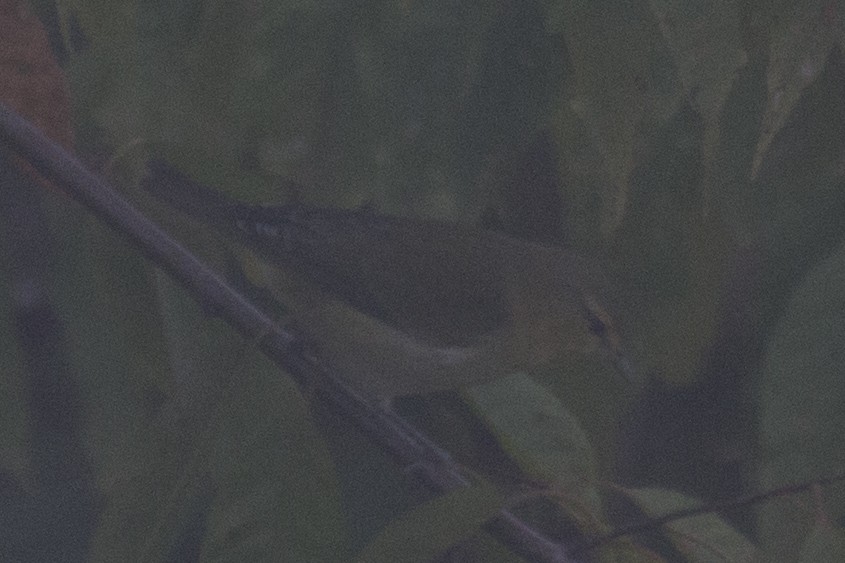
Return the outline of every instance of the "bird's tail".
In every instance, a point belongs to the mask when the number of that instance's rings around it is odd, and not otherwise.
[[[248,210],[248,206],[228,197],[220,192],[195,181],[171,165],[160,159],[151,159],[147,165],[147,172],[141,181],[141,187],[157,198],[182,212],[215,228],[228,228],[234,219]]]

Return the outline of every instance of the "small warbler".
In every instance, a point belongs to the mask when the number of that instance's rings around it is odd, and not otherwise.
[[[242,204],[194,181],[162,161],[153,160],[142,183],[146,189],[187,214],[229,234],[275,271],[280,268],[301,275],[315,290],[296,296],[270,282],[270,288],[292,311],[295,323],[315,346],[317,356],[342,377],[373,396],[384,399],[453,388],[483,382],[550,361],[560,355],[586,349],[598,340],[627,377],[631,371],[611,322],[587,288],[584,263],[564,248],[533,243],[488,230],[452,223],[385,216],[368,209],[349,210],[293,204],[269,207]]]

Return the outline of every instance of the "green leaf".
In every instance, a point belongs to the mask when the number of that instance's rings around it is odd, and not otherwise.
[[[607,234],[616,230],[625,215],[628,203],[628,183],[637,158],[636,147],[641,138],[643,127],[653,121],[663,121],[675,112],[681,100],[681,91],[656,21],[646,9],[637,3],[575,1],[556,1],[549,9],[547,28],[563,33],[575,72],[575,89],[572,98],[563,100],[562,113],[573,112],[584,123],[588,141],[600,163],[604,182],[602,231]]]
[[[276,561],[282,553],[296,561],[326,561],[343,559],[347,554],[347,532],[340,509],[338,488],[331,459],[311,420],[307,406],[293,383],[256,350],[245,349],[239,336],[204,315],[188,301],[177,307],[177,299],[188,300],[184,292],[165,299],[171,309],[165,324],[173,325],[171,360],[178,388],[175,403],[180,404],[181,418],[164,418],[148,426],[149,434],[134,445],[147,460],[109,489],[106,506],[92,548],[92,560],[106,561],[140,555],[148,561],[168,560],[188,533],[205,561]]]
[[[357,555],[356,561],[363,563],[403,563],[432,561],[450,547],[478,532],[485,523],[503,508],[504,498],[494,485],[482,481],[467,487],[446,494],[430,501],[393,521]]]
[[[742,49],[740,30],[740,17],[737,1],[701,1],[692,3],[679,0],[650,0],[651,9],[659,21],[660,29],[670,48],[686,95],[695,108],[700,112],[708,125],[715,125],[738,69],[745,65],[748,56]]]
[[[63,10],[72,12],[76,17],[87,39],[91,42],[97,44],[125,44],[135,40],[138,2],[134,0],[66,0],[60,3]]]
[[[601,507],[595,484],[597,470],[590,443],[579,423],[555,396],[542,386],[524,374],[516,374],[488,383],[475,386],[464,391],[464,397],[497,438],[501,448],[514,459],[525,473],[535,480],[548,483],[576,502],[578,507],[572,512],[582,521],[592,522],[599,518]]]
[[[772,33],[768,74],[768,102],[752,165],[751,176],[756,177],[771,142],[785,124],[805,89],[813,83],[824,67],[830,52],[835,46],[843,44],[842,14],[837,12],[839,4],[823,0],[803,0],[795,3],[787,2],[776,2],[776,14],[787,12],[788,16],[778,20]]]
[[[65,328],[69,353],[85,402],[86,437],[99,486],[107,490],[114,482],[131,473],[146,459],[146,454],[139,450],[136,443],[146,432],[145,428],[161,406],[164,397],[171,389],[165,371],[167,359],[163,357],[164,341],[160,331],[155,288],[145,259],[111,231],[64,198],[51,198],[49,208],[51,227],[57,235],[51,283],[56,306]]]
[[[340,504],[340,493],[331,458],[309,412],[308,407],[292,381],[283,377],[278,368],[255,350],[248,353],[233,385],[232,394],[224,397],[220,421],[213,431],[214,440],[208,463],[215,494],[210,506],[207,534],[202,547],[201,558],[208,561],[321,561],[344,560],[348,555],[348,532]]]
[[[712,181],[711,168],[718,165],[715,153],[719,137],[719,123],[723,107],[736,78],[738,70],[746,64],[748,56],[742,47],[740,28],[741,21],[737,1],[706,1],[688,2],[681,0],[651,0],[651,9],[657,18],[662,32],[673,54],[686,97],[703,118],[705,130],[702,148],[705,166],[705,183]],[[715,189],[705,184],[707,190]]]
[[[715,514],[697,516],[676,520],[664,525],[669,539],[677,549],[693,562],[728,561],[733,563],[750,562],[757,560],[757,548],[744,536],[731,527]],[[645,489],[627,489],[623,491],[648,515],[656,518],[675,511],[690,509],[700,506],[700,502],[677,492],[652,488]]]
[[[808,274],[791,299],[769,343],[759,390],[760,428],[763,456],[759,479],[761,489],[834,475],[845,467],[845,435],[840,431],[845,425],[845,411],[841,408],[845,397],[845,384],[841,374],[845,359],[845,289],[841,282],[845,275],[845,246],[840,246],[837,251]],[[766,504],[761,510],[759,523],[761,540],[770,553],[792,555],[815,523],[815,516],[810,509],[790,498]],[[837,486],[825,488],[825,506],[834,520],[845,515],[845,488]]]
[[[829,524],[818,523],[803,546],[798,561],[801,563],[838,563],[845,560],[845,529],[833,527]]]
[[[8,264],[4,263],[0,267],[0,358],[2,358],[2,377],[0,377],[0,475],[5,474],[6,478],[13,477],[20,482],[26,482],[30,462],[28,449],[29,429],[29,414],[27,413],[26,382],[24,378],[28,376],[18,342],[17,328],[14,322]],[[6,250],[0,244],[0,253]],[[6,263],[6,257],[2,255],[2,260]]]

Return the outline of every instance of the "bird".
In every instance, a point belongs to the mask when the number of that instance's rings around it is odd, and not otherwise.
[[[588,282],[586,262],[564,247],[536,243],[472,225],[382,214],[367,206],[355,209],[320,207],[296,202],[270,206],[246,204],[200,183],[163,160],[152,158],[141,181],[144,190],[249,250],[261,264],[270,292],[288,307],[296,327],[303,332],[319,360],[358,389],[381,401],[469,386],[546,364],[565,354],[596,347],[598,341],[624,376],[631,378],[631,368],[609,315],[601,308]],[[290,275],[300,278],[307,290],[291,291]]]

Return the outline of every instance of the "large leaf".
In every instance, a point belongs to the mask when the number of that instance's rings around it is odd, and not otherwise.
[[[628,184],[638,156],[637,149],[644,128],[654,121],[661,121],[674,114],[680,100],[680,90],[656,21],[643,5],[608,1],[594,2],[575,0],[554,2],[549,11],[547,27],[554,32],[563,32],[574,70],[575,84],[572,97],[564,100],[563,113],[573,112],[584,125],[587,140],[600,163],[604,182],[602,229],[606,234],[615,231],[624,217],[628,203]]]
[[[421,562],[434,560],[450,547],[479,531],[482,525],[503,508],[504,498],[492,484],[480,482],[472,486],[451,492],[426,503],[392,522],[357,555],[356,561],[362,563],[402,563]]]
[[[17,333],[13,315],[14,307],[11,298],[9,272],[4,268],[0,268],[0,355],[3,359],[2,364],[2,377],[0,377],[0,475],[10,481],[25,482],[30,461],[27,449],[29,415],[26,410],[27,401],[25,392],[26,372],[21,352],[17,340]]]
[[[196,552],[201,559],[218,561],[335,560],[345,557],[347,534],[340,516],[337,484],[330,459],[310,420],[305,404],[292,382],[255,350],[244,350],[228,329],[209,319],[183,293],[164,288],[163,292],[168,309],[167,322],[173,347],[169,356],[177,382],[176,403],[181,416],[163,417],[148,427],[148,434],[133,445],[148,461],[116,482],[108,491],[107,502],[92,550],[95,560],[109,561],[139,554],[148,561],[179,559]]]
[[[800,555],[799,563],[834,563],[841,562],[845,557],[845,531],[840,527],[835,527],[831,524],[826,522],[819,522],[807,540],[802,549]]]
[[[770,342],[759,392],[761,438],[764,457],[759,477],[760,487],[766,489],[789,483],[825,477],[840,473],[845,465],[845,437],[841,431],[845,421],[842,405],[845,400],[845,382],[841,375],[845,359],[845,284],[845,247],[840,247],[832,256],[808,274],[792,298]],[[760,512],[761,539],[771,553],[793,554],[814,523],[814,513],[793,500],[786,499],[766,504]],[[840,485],[825,489],[825,506],[835,520],[845,514],[845,488]]]
[[[842,3],[823,0],[803,0],[798,2],[776,2],[776,22],[772,33],[768,77],[768,102],[761,132],[752,164],[751,176],[756,177],[766,153],[773,139],[785,124],[803,92],[816,78],[822,70],[830,52],[837,45],[843,46]]]
[[[724,104],[736,77],[738,69],[745,65],[748,57],[741,44],[740,26],[741,22],[737,1],[723,1],[689,2],[676,0],[651,0],[651,7],[660,24],[660,28],[673,54],[687,99],[703,118],[704,132],[702,147],[705,170],[705,182],[712,181],[710,170],[717,165],[714,154],[719,137],[719,124]],[[713,188],[705,185],[708,191]]]
[[[715,514],[704,514],[697,516],[675,520],[664,525],[668,537],[674,546],[692,562],[727,561],[738,563],[756,561],[758,554],[756,547],[752,543]],[[650,516],[656,518],[675,511],[685,510],[698,507],[700,503],[679,493],[658,489],[630,489],[623,491],[628,495]]]
[[[524,374],[515,374],[494,382],[475,386],[463,392],[466,398],[498,439],[500,445],[532,479],[547,483],[560,492],[574,515],[585,524],[601,520],[601,507],[596,488],[597,470],[588,438],[577,421],[553,394]]]

